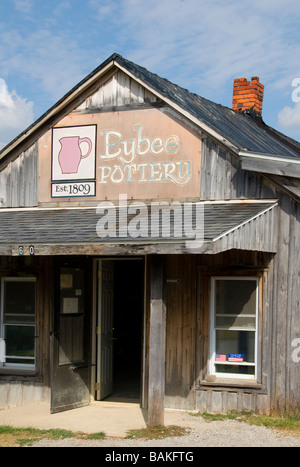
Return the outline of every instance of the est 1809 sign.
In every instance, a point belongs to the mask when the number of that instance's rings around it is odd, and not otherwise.
[[[96,193],[95,188],[95,181],[91,182],[78,182],[56,183],[52,183],[52,197],[70,197],[95,196]]]

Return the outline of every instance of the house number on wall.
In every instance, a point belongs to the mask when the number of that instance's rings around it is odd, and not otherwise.
[[[24,246],[19,246],[19,255],[22,256],[25,254],[26,254]],[[33,256],[34,254],[34,246],[30,245],[32,246],[29,246],[29,255]]]

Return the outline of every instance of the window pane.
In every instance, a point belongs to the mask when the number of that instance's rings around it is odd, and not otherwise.
[[[34,278],[4,278],[2,282],[3,288],[2,316],[3,334],[6,346],[6,365],[19,366],[29,365],[34,367],[35,361],[35,336],[36,332],[35,327],[36,299],[36,282]]]
[[[257,284],[255,280],[216,280],[215,289],[215,309],[216,315],[222,314],[239,315],[245,314],[248,315],[256,315],[256,288]]]
[[[16,357],[34,357],[35,353],[35,327],[31,326],[5,325],[6,354],[7,358],[11,356]]]
[[[212,362],[212,371],[216,374],[234,375],[252,378],[256,373],[256,342],[257,320],[257,278],[225,278],[216,278],[214,281],[214,289],[215,293],[214,297],[213,336],[214,347],[212,351],[215,356]]]
[[[225,315],[217,315],[216,318],[216,327],[220,328],[221,327],[226,329],[233,328],[244,328],[255,329],[256,323],[256,318],[254,314],[254,316],[250,316],[236,315],[231,316]]]
[[[34,315],[30,315],[26,316],[27,315],[13,314],[9,314],[5,316],[5,324],[34,324],[35,322],[35,317]]]
[[[84,275],[84,270],[81,268],[61,268],[60,279],[60,290],[61,300],[60,313],[68,315],[71,314],[80,314],[85,312],[84,303],[84,284],[85,280]]]
[[[251,366],[233,365],[216,365],[216,372],[219,373],[242,375],[254,375],[255,373],[255,366]]]
[[[238,331],[216,330],[216,355],[226,355],[226,361],[230,361],[229,359],[229,355],[242,355],[242,362],[255,363],[255,332],[249,331]],[[219,371],[219,365],[215,368]]]
[[[35,281],[5,281],[4,300],[4,323],[35,323]]]

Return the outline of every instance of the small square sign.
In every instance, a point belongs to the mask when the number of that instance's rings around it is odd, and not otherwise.
[[[65,127],[53,128],[52,139],[52,181],[70,181],[74,182],[90,180],[95,180],[96,158],[96,125],[85,125],[83,126]]]

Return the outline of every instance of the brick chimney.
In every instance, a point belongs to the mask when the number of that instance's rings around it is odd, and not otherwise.
[[[232,109],[240,112],[249,111],[253,111],[257,115],[261,116],[262,112],[262,106],[264,91],[264,87],[259,81],[259,77],[252,77],[250,82],[245,78],[234,79],[233,88],[233,92]]]

